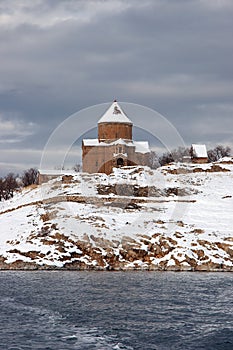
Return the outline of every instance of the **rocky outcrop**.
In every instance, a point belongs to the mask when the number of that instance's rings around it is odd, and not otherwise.
[[[220,164],[178,165],[173,164],[157,172],[142,168],[117,169],[116,173],[109,176],[102,174],[90,174],[64,175],[40,187],[25,190],[17,197],[6,203],[1,203],[0,269],[30,270],[34,269],[97,270],[148,270],[171,271],[233,271],[232,203],[232,174]],[[231,169],[231,163],[223,165]]]
[[[97,191],[99,195],[108,195],[113,194],[118,196],[141,197],[160,197],[165,196],[165,197],[173,195],[178,196],[187,196],[191,194],[192,193],[198,193],[191,188],[169,187],[161,189],[154,186],[144,186],[125,184],[121,184],[105,185],[101,184],[97,186]]]
[[[222,172],[229,172],[230,170],[223,167],[217,164],[213,164],[206,168],[200,167],[182,167],[174,168],[174,169],[169,167],[164,170],[166,172],[170,174],[177,175],[182,174],[199,173],[203,173]],[[233,164],[230,162],[222,162],[222,164]]]
[[[0,257],[0,270],[13,269],[17,270],[54,269],[77,270],[151,270],[171,271],[233,271],[233,247],[231,239],[221,242],[211,243],[207,241],[199,240],[193,246],[192,251],[187,254],[179,254],[179,249],[178,242],[174,239],[159,234],[155,234],[151,237],[144,235],[137,240],[124,235],[120,241],[113,241],[102,238],[104,237],[87,236],[85,240],[80,240],[76,241],[56,231],[52,234],[42,235],[39,242],[45,246],[52,247],[57,251],[57,259],[52,258],[50,250],[45,254],[38,250],[26,252],[20,251],[17,247],[7,252],[13,255],[17,254],[17,259],[12,263],[7,263],[5,257]],[[218,248],[224,251],[225,257],[221,263],[214,262],[214,258],[218,258]],[[205,252],[206,247],[216,252],[212,259]],[[31,235],[30,240],[34,239]],[[40,262],[43,258],[43,263]]]

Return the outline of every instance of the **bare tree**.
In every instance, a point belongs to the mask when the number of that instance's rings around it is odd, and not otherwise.
[[[14,173],[9,173],[5,178],[5,186],[6,194],[8,198],[13,197],[13,195],[14,191],[18,188],[17,175],[13,174]]]
[[[172,154],[173,153],[167,152],[165,153],[163,153],[163,155],[159,157],[159,162],[161,166],[167,165],[168,164],[174,161]]]
[[[188,147],[189,148],[182,147],[178,147],[178,148],[173,150],[172,152],[172,156],[174,160],[174,161],[178,162],[182,162],[185,155],[186,156],[190,156],[190,148]]]
[[[159,159],[156,153],[157,152],[151,151],[149,156],[148,163],[149,167],[152,169],[156,169],[160,166]]]
[[[28,186],[32,184],[37,184],[38,182],[38,170],[35,168],[31,168],[29,169],[24,171],[24,172],[21,178],[22,183],[24,187]]]
[[[0,178],[0,202],[2,199],[6,200],[13,197],[14,193],[14,192],[18,187],[17,176],[12,173],[10,173],[4,178]]]
[[[225,147],[221,145],[218,145],[213,149],[208,150],[207,155],[208,153],[208,158],[210,162],[218,161],[220,158],[224,157],[229,156],[231,155],[231,151],[230,147],[227,146]]]
[[[168,164],[172,162],[182,162],[184,156],[190,156],[190,149],[188,148],[182,147],[178,147],[178,148],[173,150],[170,152],[165,153],[160,157],[159,158],[159,162],[161,165],[162,166]]]
[[[74,165],[72,169],[76,172],[80,172],[81,170],[81,164],[78,163]]]
[[[3,199],[5,199],[5,178],[4,180],[1,176],[0,181],[0,201]]]

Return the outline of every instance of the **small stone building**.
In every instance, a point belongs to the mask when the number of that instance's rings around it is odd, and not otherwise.
[[[51,180],[59,177],[60,176],[66,175],[66,172],[62,170],[50,170],[46,169],[46,170],[39,169],[38,172],[38,184],[40,185],[47,182]],[[69,171],[67,175],[70,175],[70,173]]]
[[[205,145],[196,144],[192,144],[190,154],[191,152],[191,158],[193,163],[199,163],[199,164],[203,163],[207,163],[208,161],[208,157],[206,147]]]
[[[83,172],[94,173],[102,173],[111,174],[113,167],[117,167],[137,165],[148,165],[150,153],[149,145],[147,141],[133,141],[132,136],[132,132],[133,124],[121,108],[117,101],[114,101],[101,118],[98,123],[98,139],[83,139],[82,144],[82,168]]]

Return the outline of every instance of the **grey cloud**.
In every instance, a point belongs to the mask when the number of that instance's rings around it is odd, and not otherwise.
[[[36,136],[23,139],[17,147],[41,149],[52,131],[62,120],[78,110],[95,104],[110,101],[115,98],[119,100],[138,103],[155,109],[166,116],[180,131],[187,142],[215,140],[219,142],[231,139],[229,133],[233,126],[233,118],[230,110],[224,114],[222,110],[215,109],[217,104],[231,105],[233,96],[233,77],[232,66],[233,46],[232,42],[233,22],[233,3],[229,1],[216,1],[198,0],[122,1],[26,1],[20,2],[7,0],[1,1],[0,8],[1,14],[10,17],[10,25],[0,24],[0,77],[0,112],[4,115],[8,113],[19,113],[22,122],[26,124],[32,122],[39,126],[35,130]],[[208,132],[204,133],[198,127],[199,119],[203,125],[208,124]],[[197,109],[201,105],[206,105],[205,109]],[[221,112],[221,121],[217,116]],[[13,26],[13,19],[17,20]]]
[[[30,122],[24,123],[26,122],[21,121],[18,117],[7,114],[2,116],[0,112],[0,143],[8,143],[19,142],[23,139],[24,139],[28,136],[34,134],[37,127],[34,123]]]

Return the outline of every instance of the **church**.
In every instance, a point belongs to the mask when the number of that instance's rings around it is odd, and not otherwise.
[[[83,139],[82,144],[82,171],[90,173],[103,173],[110,174],[114,167],[141,165],[149,165],[150,152],[151,152],[147,141],[134,141],[132,138],[132,134],[133,124],[116,100],[115,100],[99,120],[98,123],[98,139]]]

